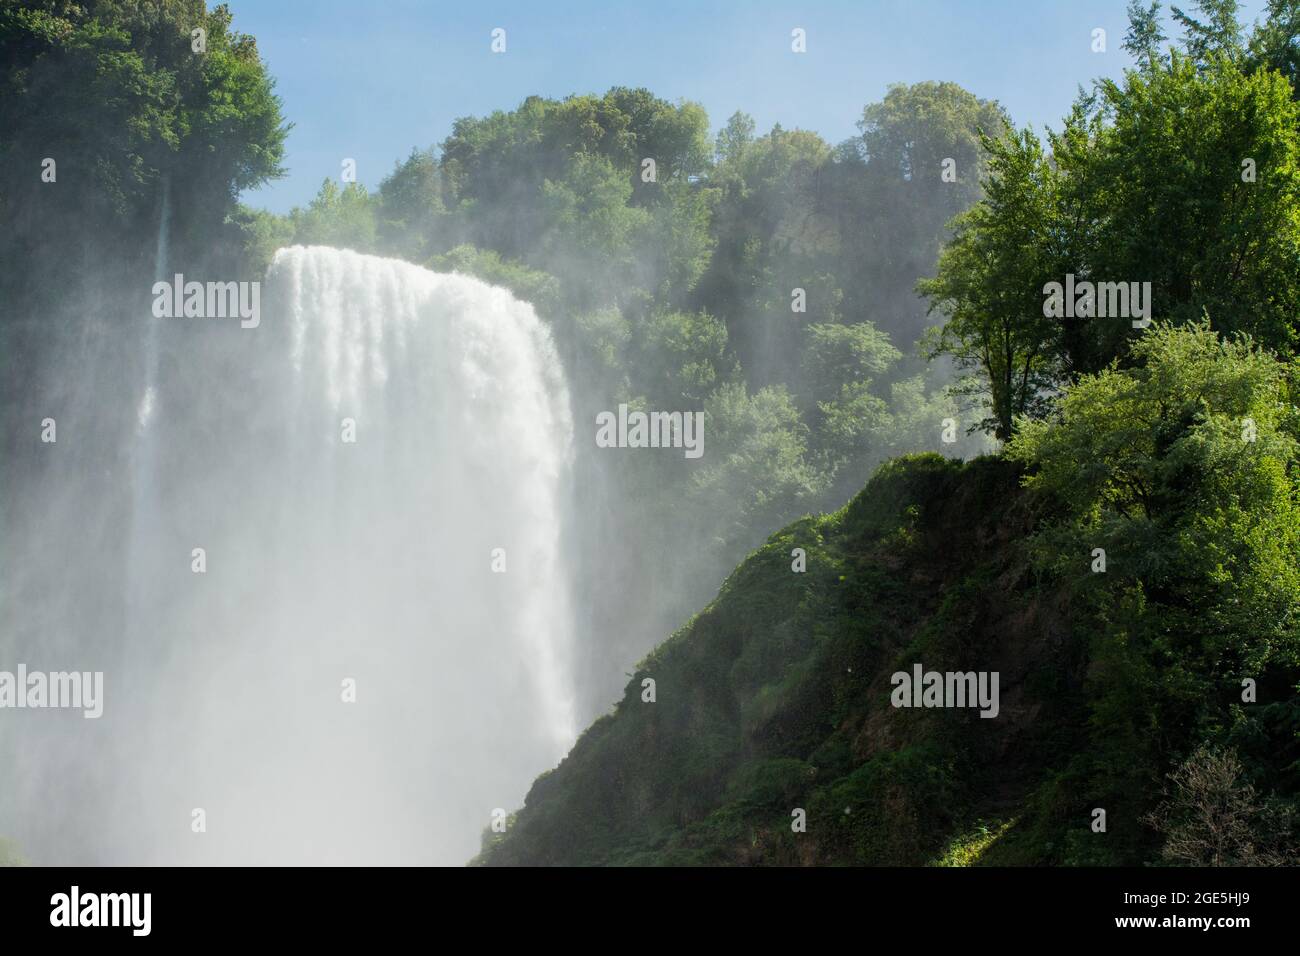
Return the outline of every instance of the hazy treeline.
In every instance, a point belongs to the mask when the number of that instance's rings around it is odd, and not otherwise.
[[[132,553],[132,527],[147,512],[178,504],[194,514],[230,492],[202,484],[216,462],[236,448],[225,436],[249,432],[244,410],[223,400],[242,391],[213,392],[212,381],[234,381],[240,372],[223,329],[205,323],[159,337],[155,384],[171,403],[156,423],[170,432],[149,472],[169,475],[141,505],[139,419],[149,357],[151,287],[160,264],[200,279],[248,278],[238,203],[240,191],[279,173],[286,126],[268,73],[253,39],[234,30],[228,10],[195,0],[175,2],[0,2],[0,277],[0,541],[0,640],[6,665],[40,661],[115,674],[123,686],[146,690],[172,654],[194,650],[199,636],[166,632],[163,611],[147,622],[130,621],[130,592],[142,578],[154,579],[168,555]],[[34,805],[50,808],[12,835],[40,860],[128,858],[140,844],[96,818],[121,780],[111,769],[124,751],[106,738],[81,763],[54,768],[71,739],[59,721],[7,721],[0,748],[7,783],[0,790],[0,813],[16,822]],[[118,698],[117,720],[148,708],[148,692]],[[215,615],[240,598],[225,592],[208,609]],[[92,793],[99,803],[83,812],[77,800]],[[203,30],[204,54],[194,52],[194,30]],[[57,772],[57,791],[43,791]],[[132,784],[150,786],[143,773]]]
[[[172,262],[203,278],[243,278],[245,237],[237,200],[241,190],[279,175],[287,127],[253,39],[232,29],[230,12],[222,5],[209,10],[202,0],[76,3],[3,1],[0,5],[0,153],[1,260],[0,285],[4,413],[27,450],[34,448],[35,434],[26,424],[32,415],[70,406],[86,392],[127,421],[136,414],[131,400],[116,389],[141,367],[144,315],[148,315],[165,191],[170,195],[167,237]],[[49,363],[70,349],[90,359],[81,380],[55,374]],[[125,446],[114,431],[101,429],[84,437],[111,449]],[[33,463],[25,454],[6,455],[5,467],[23,468]],[[188,357],[166,355],[163,373],[172,374]],[[205,53],[195,54],[191,32],[205,30]]]
[[[0,262],[0,419],[6,452],[0,457],[0,514],[6,543],[0,552],[6,591],[1,623],[11,661],[89,650],[86,664],[111,662],[127,643],[124,602],[131,560],[120,548],[133,514],[130,468],[147,351],[144,344],[158,258],[164,194],[168,194],[168,264],[201,279],[244,278],[245,241],[238,204],[240,190],[279,174],[286,128],[273,84],[252,38],[234,31],[228,9],[194,0],[77,3],[0,1]],[[186,424],[202,435],[221,413],[218,404],[193,394],[202,379],[193,372],[213,340],[162,337],[157,384],[173,395],[191,394],[200,414]],[[58,421],[58,456],[40,441],[45,419]],[[75,555],[50,546],[52,541],[79,541]],[[194,29],[204,30],[206,53],[194,53]],[[179,449],[163,444],[159,454],[177,461]],[[202,475],[205,463],[195,460],[182,466]]]

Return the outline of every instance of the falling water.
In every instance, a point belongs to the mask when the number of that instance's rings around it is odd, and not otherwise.
[[[151,315],[146,336],[145,381],[141,400],[137,412],[138,425],[142,431],[146,430],[152,414],[158,373],[158,323]],[[170,225],[170,179],[164,176],[162,186],[161,207],[155,256],[154,277],[159,280],[170,278],[167,274]]]
[[[128,630],[137,631],[142,627],[152,599],[149,590],[149,577],[145,570],[151,563],[145,543],[157,535],[149,523],[156,516],[157,492],[156,428],[151,427],[156,408],[159,373],[161,321],[150,312],[143,313],[143,373],[135,415],[136,435],[130,454],[132,465],[132,527],[127,554],[126,614]],[[163,180],[153,276],[157,280],[170,279],[167,275],[170,226],[170,180],[165,174]]]
[[[442,665],[443,676],[495,708],[506,700],[489,692],[512,686],[534,705],[516,716],[532,724],[553,747],[568,746],[575,730],[567,679],[570,624],[561,543],[562,499],[573,448],[568,396],[552,342],[531,308],[503,290],[463,276],[436,274],[405,263],[321,247],[295,247],[277,252],[268,279],[289,292],[286,322],[292,414],[286,430],[288,482],[296,486],[285,523],[306,539],[338,536],[321,530],[333,519],[354,535],[337,556],[352,568],[357,583],[370,583],[376,559],[392,565],[384,590],[401,580],[409,589],[400,595],[384,593],[385,613],[398,616],[417,639],[481,665],[465,674]],[[376,610],[345,601],[358,615],[363,636]],[[302,509],[303,489],[310,487],[323,514]],[[435,626],[421,624],[433,610]]]
[[[495,810],[518,808],[533,777],[553,764],[574,741],[571,620],[563,534],[573,440],[567,391],[549,334],[528,304],[475,279],[336,249],[294,247],[277,252],[263,289],[259,327],[242,330],[238,319],[158,319],[168,361],[154,384],[152,412],[126,441],[150,442],[150,480],[135,474],[134,517],[122,527],[124,557],[146,569],[148,601],[126,620],[115,663],[106,668],[104,718],[24,713],[25,726],[47,728],[40,751],[20,755],[26,788],[4,825],[37,863],[463,863],[474,854]],[[106,578],[62,548],[69,589],[59,600],[82,600]],[[31,665],[77,666],[75,656]],[[78,765],[76,793],[62,783]],[[70,821],[58,833],[47,821]],[[85,646],[108,638],[86,634]]]

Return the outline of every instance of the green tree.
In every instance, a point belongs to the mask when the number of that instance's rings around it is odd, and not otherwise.
[[[439,245],[439,234],[447,231],[446,212],[442,194],[443,185],[440,167],[433,150],[413,150],[407,160],[397,165],[393,172],[381,182],[378,190],[377,229],[381,247],[390,253],[417,262],[423,262]]]
[[[708,528],[728,556],[751,539],[753,528],[771,528],[786,516],[801,513],[823,490],[824,476],[807,457],[808,430],[788,392],[782,387],[765,388],[751,394],[741,381],[720,386],[705,403],[705,453],[691,475],[695,514],[708,516]]]
[[[711,176],[710,184],[720,192],[713,224],[717,244],[708,269],[699,282],[693,301],[696,306],[724,319],[730,340],[752,386],[785,380],[797,357],[801,330],[805,322],[837,318],[838,284],[830,273],[828,254],[835,244],[834,229],[817,186],[832,150],[817,134],[801,130],[787,131],[778,126],[765,136],[746,143],[747,121],[735,117],[735,144]],[[792,312],[792,289],[804,288],[809,312]]]
[[[1048,392],[1060,378],[1057,345],[1061,329],[1044,316],[1042,287],[1056,273],[1058,224],[1056,198],[1059,187],[1057,173],[1043,153],[1040,141],[1031,131],[1009,132],[1002,140],[985,139],[990,158],[990,172],[984,183],[985,199],[955,221],[954,237],[940,257],[936,277],[919,282],[918,289],[947,320],[925,339],[929,355],[951,354],[966,377],[960,393],[987,406],[989,413],[977,426],[1004,441],[1012,436],[1017,416],[1044,410]]]
[[[628,367],[636,370],[638,384],[654,407],[680,407],[683,403],[697,407],[715,387],[728,378],[727,337],[725,325],[706,313],[687,313],[655,311],[632,327],[631,350],[627,360]]]
[[[725,163],[737,160],[739,156],[754,140],[755,124],[753,118],[747,114],[737,110],[728,120],[727,124],[718,133],[715,143],[715,152],[718,162]]]
[[[642,89],[613,88],[602,96],[571,96],[559,101],[531,96],[512,112],[499,111],[482,118],[467,117],[457,120],[440,150],[444,203],[458,218],[457,242],[466,241],[499,251],[504,256],[546,266],[533,258],[546,243],[554,211],[544,183],[560,184],[592,171],[592,164],[603,159],[629,186],[621,202],[638,207],[652,207],[674,195],[663,184],[692,182],[707,170],[710,159],[707,116],[697,103],[670,104]],[[640,173],[643,159],[655,159],[658,182],[643,182]],[[576,173],[573,167],[580,162],[586,168]]]
[[[839,393],[844,386],[868,382],[883,375],[901,358],[901,353],[893,346],[888,337],[869,322],[849,324],[816,324],[806,328],[802,363],[808,396],[816,400],[825,400]]]
[[[979,200],[988,160],[980,135],[1000,135],[1008,118],[998,103],[981,99],[954,83],[893,84],[883,100],[865,107],[858,125],[862,136],[846,144],[830,173],[831,207],[836,218],[840,239],[838,260],[833,270],[844,288],[844,313],[852,320],[869,318],[902,348],[908,351],[927,325],[924,304],[914,295],[917,280],[932,273],[951,220]]]
[[[289,218],[294,230],[294,242],[306,245],[316,244],[336,246],[362,252],[373,252],[377,246],[376,202],[360,183],[348,183],[341,189],[333,179],[325,179],[316,195],[306,209],[296,208],[291,212]]]
[[[1176,51],[1168,58],[1126,73],[1122,82],[1104,81],[1077,102],[1060,133],[1050,136],[1050,157],[1029,133],[989,143],[991,170],[980,205],[955,222],[955,236],[941,258],[937,276],[919,287],[949,321],[929,339],[930,354],[951,353],[963,368],[979,374],[966,388],[986,392],[992,413],[984,425],[1002,439],[1012,434],[1016,415],[1046,410],[1054,387],[1127,356],[1134,334],[1130,317],[1041,319],[1044,284],[1072,274],[1081,282],[1149,283],[1152,315],[1180,324],[1196,323],[1205,315],[1225,334],[1244,330],[1268,348],[1292,349],[1300,331],[1300,160],[1300,115],[1286,80],[1273,71],[1244,72],[1239,62],[1218,56],[1201,68]]]
[[[1300,0],[1268,0],[1266,17],[1257,26],[1250,39],[1248,61],[1253,68],[1279,71],[1289,82],[1296,96],[1300,96],[1298,85],[1300,78]]]
[[[1171,6],[1172,17],[1184,28],[1183,45],[1188,55],[1197,65],[1205,65],[1219,57],[1237,58],[1243,53],[1243,39],[1239,16],[1240,0],[1193,0],[1193,10],[1204,19],[1199,19],[1175,6]]]
[[[50,0],[26,4],[7,0],[0,4],[0,124],[7,132],[0,144],[0,209],[30,242],[67,232],[68,220],[94,230],[111,230],[119,242],[131,244],[141,218],[155,215],[161,178],[168,177],[175,194],[189,201],[174,204],[174,241],[207,244],[234,208],[239,192],[282,173],[280,162],[287,130],[272,83],[252,38],[232,30],[230,10],[222,4],[208,11],[202,0],[171,0],[162,4],[131,0],[77,5]],[[58,162],[58,189],[49,189],[35,173],[46,156]],[[191,50],[191,29],[206,30],[206,53]]]
[[[1181,327],[1158,323],[1136,340],[1133,366],[1082,376],[1065,394],[1049,419],[1023,420],[1006,453],[1027,468],[1025,483],[1050,502],[1049,518],[1029,543],[1035,565],[1067,589],[1075,634],[1087,656],[1087,734],[1068,763],[1067,786],[1079,801],[1123,800],[1132,807],[1153,806],[1158,797],[1158,775],[1207,740],[1222,740],[1233,726],[1262,753],[1254,772],[1277,776],[1294,756],[1293,730],[1253,710],[1249,715],[1236,708],[1246,676],[1284,696],[1300,676],[1300,503],[1294,477],[1300,465],[1294,371],[1244,338],[1224,341],[1206,324]],[[1110,862],[1139,858],[1150,835],[1128,823]],[[1104,574],[1092,564],[1104,553]]]
[[[560,178],[543,182],[541,193],[546,225],[536,256],[546,270],[560,277],[567,294],[583,308],[627,300],[628,291],[639,287],[635,281],[639,266],[635,253],[637,236],[650,227],[651,213],[630,203],[633,188],[631,182],[606,156],[579,153]]]
[[[1140,63],[1150,63],[1161,55],[1161,45],[1168,39],[1159,22],[1160,0],[1151,0],[1148,6],[1143,6],[1141,0],[1130,0],[1127,10],[1129,21],[1129,27],[1122,45],[1124,49]]]
[[[33,361],[18,358],[58,350],[52,341],[66,335],[87,350],[94,336],[119,337],[152,275],[166,196],[170,196],[168,231],[171,261],[185,263],[187,272],[214,270],[233,276],[247,271],[244,241],[267,230],[237,205],[239,193],[279,174],[287,131],[274,85],[252,38],[233,29],[230,10],[222,4],[209,10],[203,0],[88,0],[0,0],[0,218],[6,227],[0,230],[0,297],[6,312],[0,323],[0,406],[17,407],[17,396],[32,394]],[[206,30],[206,51],[193,50],[191,30]]]
[[[1121,83],[1101,82],[1096,103],[1073,114],[1063,135],[1053,140],[1053,157],[1062,174],[1061,206],[1069,271],[1098,280],[1151,282],[1154,315],[1180,323],[1196,322],[1207,312],[1215,327],[1225,332],[1246,331],[1267,347],[1284,350],[1296,341],[1300,304],[1300,140],[1300,112],[1283,77],[1271,72],[1244,73],[1238,63],[1220,58],[1200,71],[1190,60],[1177,54],[1146,72],[1129,71]],[[1095,371],[1124,351],[1132,330],[1123,322],[1091,322],[1065,358],[1072,370]]]

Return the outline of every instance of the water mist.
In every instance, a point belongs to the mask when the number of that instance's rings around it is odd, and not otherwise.
[[[15,837],[34,863],[464,863],[497,810],[519,807],[530,781],[559,758],[574,739],[572,628],[564,533],[573,441],[568,394],[550,337],[530,306],[481,281],[336,249],[295,247],[278,251],[264,285],[261,324],[249,330],[230,318],[153,319],[141,342],[159,337],[134,392],[126,469],[74,458],[46,470],[47,482],[101,469],[128,518],[86,531],[97,539],[80,560],[73,530],[33,512],[10,530],[63,559],[60,584],[5,610],[31,636],[53,622],[78,620],[67,608],[90,597],[116,612],[103,617],[101,633],[64,634],[62,641],[28,642],[28,666],[55,670],[95,665],[104,671],[104,716],[97,721],[62,712],[13,712],[1,748],[22,784],[0,809],[0,832]],[[92,566],[109,552],[129,558],[130,572],[111,579]],[[14,579],[12,592],[34,593],[32,581]],[[73,822],[57,833],[40,823],[52,818]],[[95,409],[81,408],[68,417],[97,421]]]

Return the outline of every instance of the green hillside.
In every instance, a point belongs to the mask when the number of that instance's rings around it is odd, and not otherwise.
[[[1057,620],[1054,595],[1035,588],[1018,543],[1032,523],[1030,499],[1019,491],[1015,469],[991,457],[967,465],[928,454],[887,464],[849,506],[829,516],[804,518],[775,535],[732,574],[715,602],[641,664],[614,712],[593,724],[559,768],[538,780],[505,838],[492,844],[481,859],[489,864],[927,862],[984,818],[1000,821],[1015,817],[1080,716],[1078,654]],[[1000,669],[1004,698],[1000,720],[983,720],[973,711],[893,709],[889,703],[888,673],[914,660],[942,669]],[[807,810],[807,833],[793,834],[791,812],[796,806]],[[984,596],[994,584],[1015,598],[996,608]],[[792,572],[794,548],[806,549],[807,572]],[[655,703],[641,701],[645,676],[655,679]],[[1013,748],[1018,756],[1010,766],[999,760]]]
[[[713,603],[641,663],[613,712],[591,726],[559,767],[538,779],[504,834],[488,832],[478,864],[1093,864],[1295,862],[1300,713],[1297,701],[1297,537],[1295,405],[1287,400],[1286,367],[1249,345],[1223,344],[1210,330],[1157,327],[1137,347],[1143,367],[1082,378],[1053,421],[1027,428],[1003,455],[964,463],[928,453],[887,462],[845,509],[795,522],[773,536],[732,574]],[[927,671],[998,672],[1001,706],[989,720],[973,708],[891,706],[891,675],[917,664]],[[1251,415],[1256,431],[1244,441],[1232,424]],[[806,551],[806,572],[795,571],[795,548]],[[806,812],[806,830],[794,832],[799,809]]]

